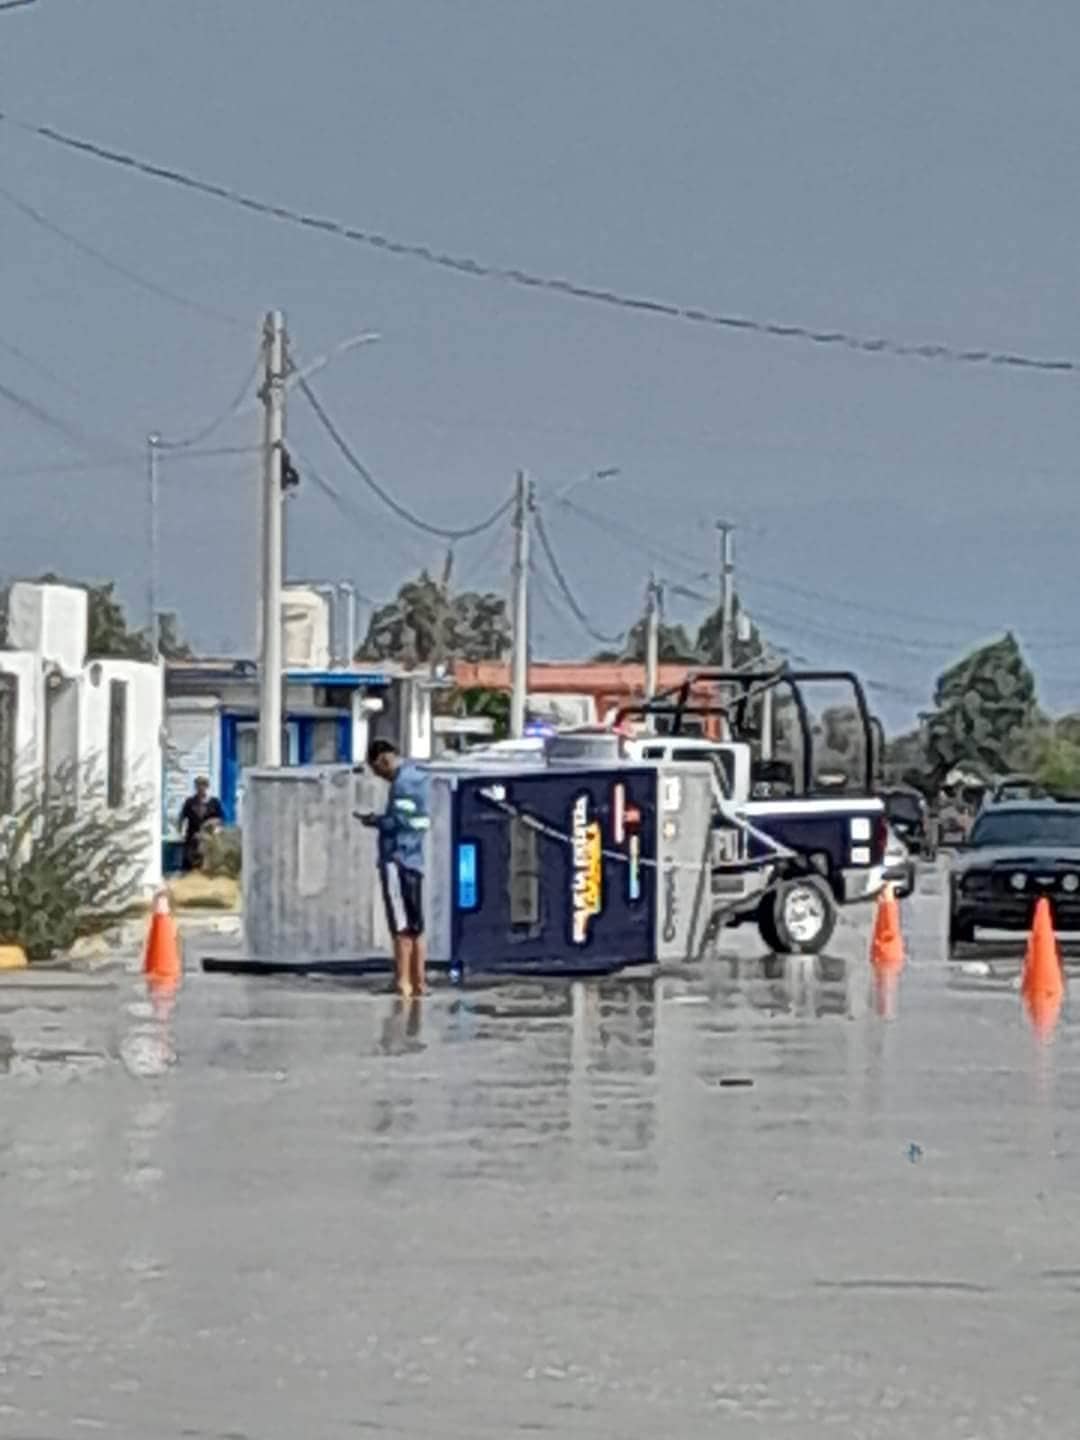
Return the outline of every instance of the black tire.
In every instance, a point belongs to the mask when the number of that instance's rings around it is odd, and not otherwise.
[[[973,922],[959,920],[954,911],[950,910],[948,939],[950,950],[960,945],[966,945],[973,944],[975,939],[974,926]]]
[[[818,954],[825,948],[832,936],[837,920],[836,904],[827,882],[816,876],[803,876],[782,882],[765,897],[759,910],[758,925],[763,942],[774,952],[780,954]]]

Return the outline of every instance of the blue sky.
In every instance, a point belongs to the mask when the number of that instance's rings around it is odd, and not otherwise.
[[[969,645],[1010,625],[1020,634],[1050,707],[1080,704],[1075,604],[1080,502],[1074,478],[1080,411],[1075,378],[853,354],[709,329],[462,277],[271,222],[63,151],[8,126],[0,127],[0,187],[120,264],[203,308],[148,293],[36,225],[0,195],[0,385],[64,424],[66,432],[0,397],[6,467],[0,572],[115,577],[134,612],[146,610],[144,435],[190,433],[225,408],[252,364],[263,311],[280,304],[302,360],[366,328],[383,338],[338,360],[317,381],[320,396],[374,474],[418,513],[451,527],[484,515],[507,494],[518,465],[535,475],[561,562],[597,630],[617,631],[636,618],[649,566],[692,585],[715,564],[712,520],[735,519],[741,594],[774,642],[817,663],[846,664],[895,688],[877,697],[893,725],[927,702],[935,674]],[[447,251],[685,304],[817,327],[1056,356],[1080,355],[1075,173],[1080,117],[1080,10],[1048,0],[1032,15],[995,0],[892,4],[599,0],[228,0],[45,0],[0,16],[0,90],[6,110],[274,200]],[[254,622],[256,456],[228,455],[163,467],[163,598],[204,648],[249,647]],[[290,403],[289,436],[337,489],[357,496],[346,518],[311,484],[290,507],[291,573],[349,578],[375,599],[442,552],[365,497],[297,396]],[[546,583],[535,609],[537,649],[561,656],[595,649]],[[461,578],[496,588],[505,582],[509,547],[503,532],[459,547]],[[620,480],[575,494],[587,508],[615,516],[606,531],[557,507],[553,494],[577,475],[617,464]],[[247,415],[217,432],[215,445],[255,444],[258,419]],[[701,606],[675,599],[671,617],[694,623]]]

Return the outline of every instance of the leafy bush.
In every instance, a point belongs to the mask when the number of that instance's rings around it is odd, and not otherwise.
[[[241,833],[238,828],[219,828],[201,835],[202,861],[201,872],[208,877],[224,876],[230,879],[239,879],[242,867],[242,844]]]
[[[108,930],[139,898],[141,871],[149,838],[150,805],[143,795],[114,810],[106,807],[104,786],[97,781],[93,767],[71,767],[47,782],[40,778],[20,784],[16,812],[0,821],[0,943],[20,945],[31,961],[40,961],[71,947],[79,938]]]

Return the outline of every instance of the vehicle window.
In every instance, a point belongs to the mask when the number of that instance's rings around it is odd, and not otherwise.
[[[995,798],[999,801],[1027,800],[1040,798],[1044,793],[1038,785],[1022,782],[1012,782],[1000,786],[995,793]]]
[[[665,751],[663,746],[649,746],[643,752],[644,759],[657,760],[663,759]]]
[[[969,843],[974,847],[996,846],[1039,847],[1059,845],[1080,847],[1080,811],[1066,810],[1018,810],[1007,812],[988,812],[977,820],[970,834]]]
[[[921,818],[921,810],[917,797],[905,795],[901,796],[889,796],[886,805],[887,814],[891,817],[912,822],[918,822]]]

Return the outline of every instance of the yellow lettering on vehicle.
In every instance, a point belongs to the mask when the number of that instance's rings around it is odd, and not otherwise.
[[[575,801],[572,822],[573,888],[573,939],[575,944],[581,945],[587,942],[591,918],[600,913],[602,905],[602,838],[599,821],[589,819],[589,798],[583,794]]]

